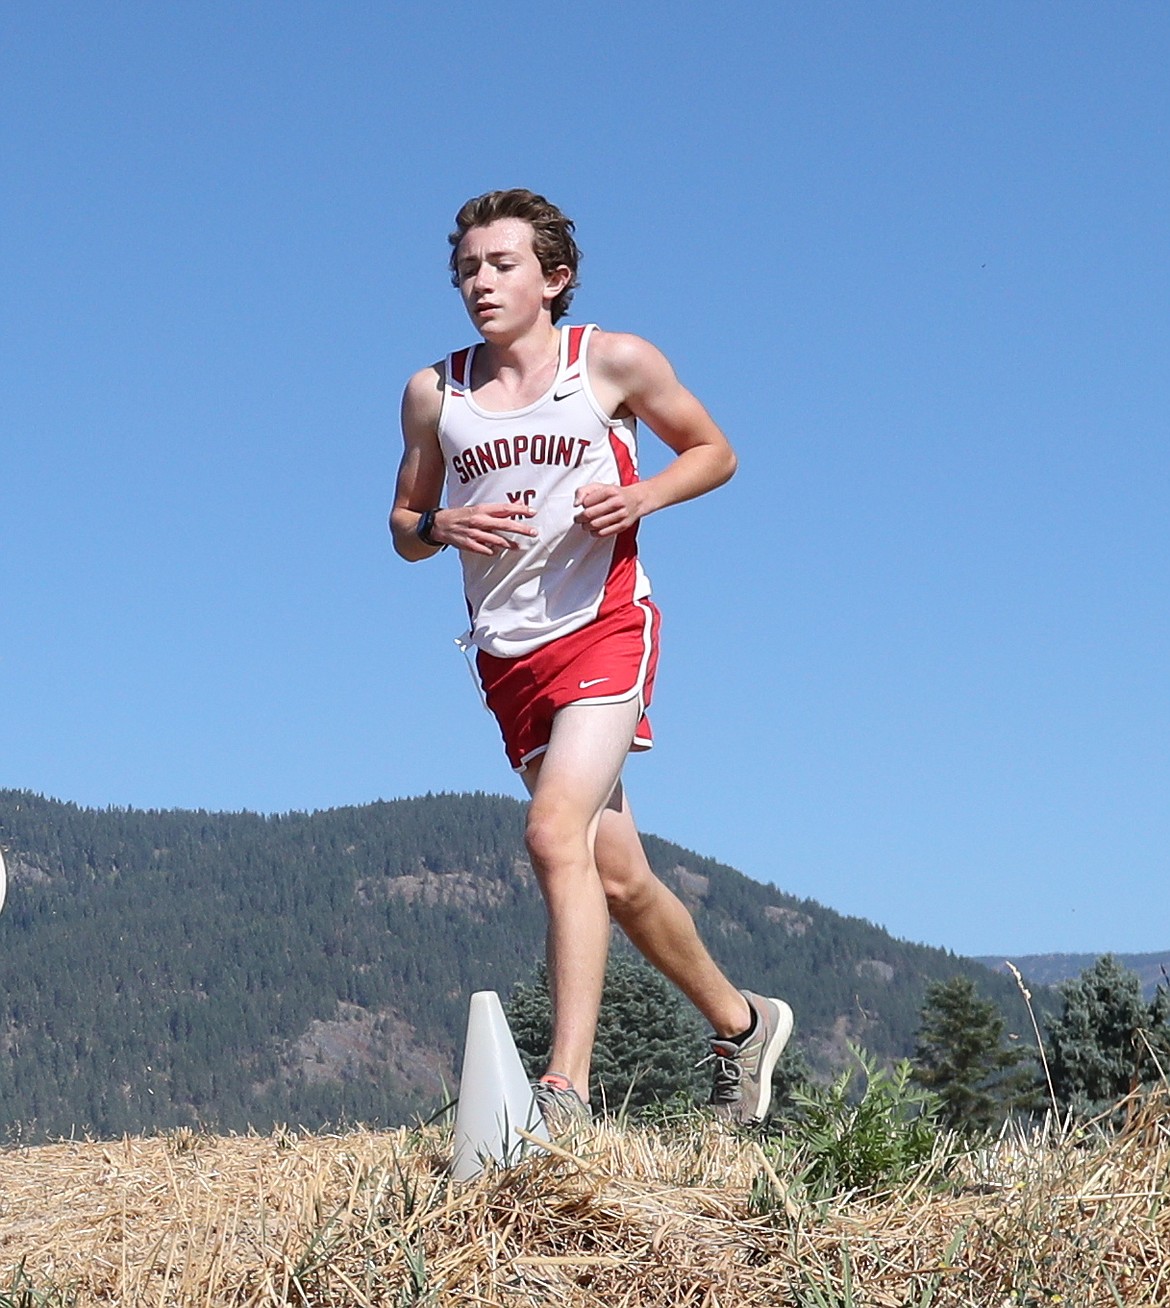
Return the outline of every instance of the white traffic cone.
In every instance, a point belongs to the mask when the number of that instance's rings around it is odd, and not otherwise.
[[[454,1131],[452,1173],[456,1180],[469,1180],[481,1174],[487,1157],[507,1166],[534,1148],[515,1131],[518,1127],[545,1140],[549,1138],[505,1017],[498,995],[493,991],[478,991],[471,996],[459,1098]]]

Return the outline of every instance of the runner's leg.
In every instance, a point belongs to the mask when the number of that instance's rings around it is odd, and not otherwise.
[[[710,1023],[717,1037],[733,1037],[745,1031],[753,1019],[748,1002],[718,968],[700,939],[690,912],[650,868],[621,781],[601,816],[595,843],[595,859],[610,914],[645,958],[681,990]]]
[[[547,752],[531,761],[523,777],[531,795],[525,840],[548,911],[547,962],[553,1017],[552,1045],[548,1070],[566,1075],[584,1100],[589,1097],[589,1072],[608,950],[609,912],[593,852],[599,819],[618,782],[640,713],[638,699],[607,705],[569,704],[555,715]]]

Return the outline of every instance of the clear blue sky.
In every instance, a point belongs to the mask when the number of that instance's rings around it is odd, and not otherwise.
[[[631,761],[626,778],[644,828],[910,938],[975,953],[1170,948],[1170,712],[1168,708],[1170,415],[1170,8],[1156,3],[768,4],[76,3],[12,0],[0,21],[0,782],[95,806],[303,809],[445,790],[519,791],[453,642],[463,616],[454,557],[409,567],[393,556],[385,526],[398,454],[397,403],[407,374],[470,338],[447,272],[445,234],[462,199],[496,185],[541,189],[576,218],[586,261],[573,316],[645,335],[664,348],[737,445],[742,471],[725,490],[645,523],[642,552],[667,620],[652,755]],[[647,433],[643,464],[661,466]]]

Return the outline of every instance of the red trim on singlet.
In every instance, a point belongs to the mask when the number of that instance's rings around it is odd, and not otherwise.
[[[612,613],[615,609],[634,602],[637,579],[637,525],[636,523],[617,537],[597,616]],[[631,485],[638,481],[636,469],[628,448],[612,430],[609,435],[610,448],[617,465],[620,485]]]
[[[636,469],[629,449],[623,441],[611,430],[609,434],[610,447],[618,467],[620,484],[624,486],[633,484],[638,481]]]
[[[583,338],[586,330],[585,326],[570,326],[569,331],[569,336],[566,363],[569,368],[578,363]]]
[[[468,358],[470,354],[470,346],[453,353],[450,357],[450,374],[448,381],[454,395],[460,395],[462,391],[454,389],[457,387],[462,388],[467,385],[466,371]]]

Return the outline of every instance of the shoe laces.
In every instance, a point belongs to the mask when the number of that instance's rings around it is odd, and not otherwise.
[[[547,1075],[534,1083],[532,1087],[537,1104],[542,1110],[546,1109],[573,1118],[588,1120],[592,1117],[590,1108],[567,1079],[557,1074]]]
[[[741,1050],[731,1042],[723,1041],[713,1041],[711,1053],[698,1062],[696,1068],[714,1062],[711,1104],[732,1104],[740,1102],[741,1096],[742,1067],[740,1061]]]

